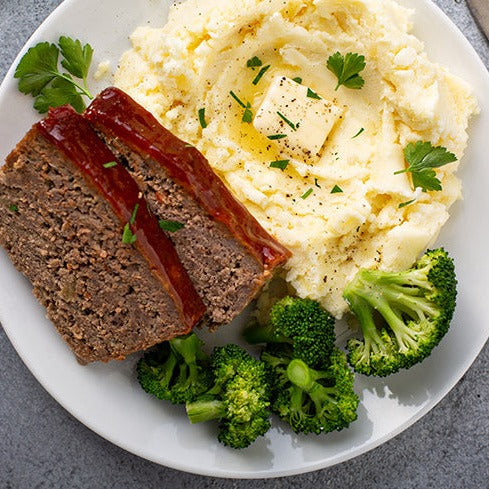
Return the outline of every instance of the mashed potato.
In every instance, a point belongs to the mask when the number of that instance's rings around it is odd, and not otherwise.
[[[301,296],[317,299],[338,318],[347,309],[341,292],[360,266],[395,270],[409,267],[424,249],[432,243],[449,216],[447,210],[461,195],[461,184],[454,175],[458,162],[436,170],[444,190],[429,192],[413,191],[409,174],[393,174],[404,167],[403,148],[410,142],[425,141],[444,146],[460,159],[466,146],[468,118],[478,109],[469,86],[426,58],[422,43],[410,34],[412,12],[389,0],[189,0],[172,8],[168,22],[162,29],[139,27],[131,37],[133,49],[123,55],[114,82],[151,111],[171,131],[200,149],[223,180],[265,228],[294,253],[287,265],[287,280]],[[313,161],[290,158],[286,169],[270,168],[270,162],[285,159],[280,147],[258,132],[252,123],[242,122],[243,109],[229,93],[233,91],[255,116],[273,79],[284,76],[293,79],[300,76],[304,85],[341,110],[318,156]],[[327,58],[337,51],[365,55],[364,86],[360,91],[337,86],[337,77],[325,67]],[[247,61],[256,56],[269,68],[256,85],[252,83],[261,68],[247,67]],[[205,107],[206,127],[202,129],[197,112]],[[413,203],[400,208],[400,204],[414,199]],[[336,185],[342,192],[330,193]]]

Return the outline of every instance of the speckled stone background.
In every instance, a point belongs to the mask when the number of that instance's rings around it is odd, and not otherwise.
[[[36,489],[45,488],[88,489],[111,488],[129,489],[184,488],[286,488],[291,487],[333,489],[426,489],[430,488],[457,489],[489,489],[489,349],[487,345],[466,375],[445,399],[427,415],[410,428],[382,446],[355,459],[328,469],[289,478],[260,481],[235,481],[190,475],[156,465],[132,455],[100,438],[72,417],[49,396],[28,371],[1,329],[0,341],[0,489]],[[57,0],[0,0],[0,79],[2,79],[17,53],[34,30],[61,1]],[[464,0],[435,0],[468,38],[489,68],[489,45],[474,23]]]

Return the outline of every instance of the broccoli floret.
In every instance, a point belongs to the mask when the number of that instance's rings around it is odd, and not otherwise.
[[[280,418],[288,423],[296,433],[316,433],[329,432],[345,428],[358,417],[356,411],[360,400],[353,390],[354,377],[349,367],[345,355],[341,350],[334,348],[327,365],[322,370],[317,370],[310,367],[303,361],[293,357],[293,350],[288,345],[280,346],[272,345],[262,352],[261,358],[273,371],[276,379],[275,388],[275,398],[271,408]]]
[[[251,342],[265,342],[266,346],[260,357],[268,367],[272,388],[272,411],[289,424],[296,433],[318,433],[344,429],[357,418],[356,411],[359,400],[353,389],[353,375],[347,363],[345,354],[335,347],[334,318],[314,300],[291,297],[286,297],[278,302],[271,308],[269,324],[264,326],[253,325],[245,330],[245,338]]]
[[[335,343],[334,318],[326,311],[320,305],[317,301],[295,297],[285,297],[279,301],[271,308],[269,325],[262,326],[255,323],[249,326],[244,332],[245,339],[250,343],[288,343],[293,345],[294,357],[302,360],[313,368],[322,365],[326,362],[333,349]]]
[[[408,368],[429,356],[433,348],[438,344],[449,328],[456,302],[456,277],[453,261],[443,248],[428,251],[407,271],[395,272],[361,269],[346,288],[343,295],[359,321],[364,340],[350,340],[347,345],[349,350],[348,359],[355,371],[368,375],[386,376],[403,368]],[[382,317],[385,324],[377,324]]]
[[[144,390],[160,399],[167,400],[175,404],[184,404],[209,389],[213,380],[209,367],[210,360],[208,355],[203,352],[201,348],[202,343],[195,334],[191,334],[175,338],[167,342],[162,343],[146,354],[138,361],[137,368],[138,380]]]
[[[233,448],[244,448],[248,446],[260,436],[266,433],[270,427],[269,414],[269,402],[270,388],[264,363],[254,358],[237,345],[229,344],[222,347],[216,347],[211,356],[211,368],[215,378],[214,385],[206,392],[199,396],[192,402],[186,404],[187,415],[192,423],[197,423],[216,419],[220,421],[218,438],[220,442]]]

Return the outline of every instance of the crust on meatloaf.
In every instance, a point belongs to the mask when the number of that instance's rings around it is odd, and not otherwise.
[[[198,150],[186,144],[158,123],[152,115],[123,92],[116,88],[108,88],[98,96],[84,114],[105,142],[131,174],[144,194],[153,212],[159,219],[176,221],[184,225],[180,230],[168,234],[197,290],[207,307],[211,328],[231,322],[254,297],[278,266],[285,262],[291,254],[263,229],[243,205],[236,200],[214,172],[205,158]]]
[[[8,157],[0,173],[0,244],[4,247],[13,263],[32,282],[34,294],[46,309],[48,316],[78,358],[84,363],[100,360],[121,359],[130,354],[189,331],[192,326],[182,319],[181,312],[145,259],[135,246],[122,244],[121,239],[123,225],[110,204],[87,179],[86,175],[34,125]],[[103,145],[93,132],[94,140],[90,143]]]

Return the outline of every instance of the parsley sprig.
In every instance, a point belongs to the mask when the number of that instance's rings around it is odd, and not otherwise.
[[[299,128],[299,123],[294,124],[292,121],[291,121],[279,111],[276,111],[277,115],[294,131],[297,131],[298,126]]]
[[[291,160],[274,160],[276,161],[272,161],[269,165],[270,168],[278,168],[282,170],[285,170],[287,167],[290,161]]]
[[[254,56],[248,60],[247,61],[246,65],[248,68],[252,68],[254,70],[255,67],[259,67],[262,66],[263,63],[262,63],[261,59],[256,56]]]
[[[170,232],[175,232],[181,229],[185,226],[185,224],[178,221],[172,220],[159,220],[158,223],[160,228],[165,231]]]
[[[262,67],[259,72],[256,76],[252,82],[252,84],[256,86],[264,75],[268,70],[271,66],[272,65],[267,65],[263,67]]]
[[[123,244],[134,244],[137,240],[137,236],[132,231],[130,227],[135,224],[137,212],[138,212],[139,204],[136,204],[129,220],[125,225],[123,230],[122,239]]]
[[[307,97],[309,98],[321,100],[319,99],[323,98],[319,96],[319,95],[309,88],[307,90]]]
[[[82,112],[86,107],[83,97],[93,98],[87,86],[88,71],[92,60],[93,48],[88,44],[82,45],[80,41],[61,35],[57,45],[47,42],[42,42],[29,49],[19,62],[15,72],[14,77],[19,79],[18,88],[23,93],[32,95],[35,99],[34,108],[41,113],[47,112],[49,108],[69,104],[73,106],[78,112]],[[60,66],[68,72],[61,71],[58,65],[60,53],[62,57]],[[76,82],[74,78],[81,80]]]
[[[201,108],[198,111],[199,122],[202,128],[204,129],[208,126],[207,125],[205,114],[205,107]]]
[[[327,68],[336,75],[338,79],[338,83],[335,89],[336,91],[342,85],[348,88],[355,89],[361,89],[364,85],[365,81],[359,74],[366,66],[365,57],[356,53],[348,53],[344,56],[339,52],[337,52],[328,58],[327,64]]]
[[[424,193],[430,190],[437,191],[442,190],[441,182],[436,176],[434,169],[456,161],[457,157],[442,146],[435,147],[429,142],[419,141],[415,143],[409,143],[404,150],[404,157],[409,166],[402,170],[397,171],[393,174],[399,174],[409,172],[411,173],[413,186],[415,188],[420,187]]]
[[[282,139],[287,137],[287,135],[285,134],[273,134],[266,137],[270,140],[277,140]]]
[[[251,104],[248,102],[244,103],[232,90],[229,93],[233,98],[241,107],[245,109],[243,113],[242,120],[242,122],[248,123],[252,123],[253,117],[253,113],[251,109]]]

